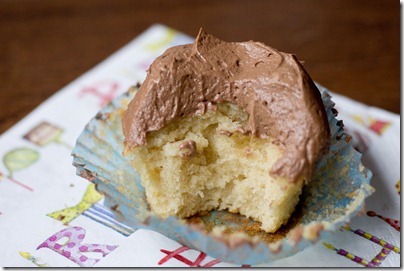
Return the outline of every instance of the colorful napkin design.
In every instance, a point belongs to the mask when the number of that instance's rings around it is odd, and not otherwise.
[[[0,262],[3,267],[132,267],[158,266],[229,267],[234,265],[218,261],[201,252],[189,249],[158,233],[145,230],[136,230],[116,221],[111,210],[103,205],[104,197],[95,190],[94,185],[75,175],[70,154],[77,138],[86,124],[103,106],[133,85],[144,80],[146,70],[152,61],[170,46],[192,42],[191,38],[170,28],[160,25],[154,25],[116,53],[62,89],[0,137],[0,213],[1,248]],[[309,267],[319,266],[332,267],[396,267],[400,265],[400,116],[383,110],[367,106],[333,93],[334,102],[347,131],[351,134],[355,148],[364,153],[363,162],[374,174],[371,184],[377,191],[367,199],[364,214],[353,219],[349,225],[343,227],[329,238],[291,257],[260,265],[286,267],[290,266]]]

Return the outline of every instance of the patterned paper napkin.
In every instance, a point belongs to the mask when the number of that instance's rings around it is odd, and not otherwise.
[[[90,183],[76,175],[70,154],[77,138],[87,122],[107,103],[136,83],[144,80],[145,72],[152,60],[170,46],[193,42],[192,38],[161,25],[154,25],[116,53],[59,91],[16,125],[0,137],[0,213],[0,262],[2,267],[31,267],[40,266],[63,267],[147,267],[160,266],[164,267],[201,266],[230,267],[235,265],[218,261],[201,252],[189,249],[158,233],[146,230],[135,230],[114,220],[111,210],[103,206],[103,198]],[[353,137],[354,146],[364,154],[363,162],[374,174],[371,184],[377,190],[366,202],[366,210],[363,216],[354,218],[349,226],[343,227],[328,239],[318,243],[294,256],[259,266],[292,267],[351,267],[370,266],[399,267],[400,261],[400,116],[380,109],[367,106],[333,93],[333,99],[347,130]]]

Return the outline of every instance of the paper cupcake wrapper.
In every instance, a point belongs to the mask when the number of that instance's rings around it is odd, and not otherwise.
[[[89,122],[80,136],[73,151],[73,164],[77,169],[77,174],[96,184],[97,190],[106,196],[104,204],[113,210],[117,220],[133,228],[142,228],[156,231],[188,247],[196,249],[222,261],[238,264],[259,264],[290,256],[330,235],[362,210],[365,200],[374,190],[370,185],[372,173],[361,164],[361,155],[352,146],[350,136],[344,133],[342,121],[335,119],[336,112],[330,96],[325,88],[318,86],[326,109],[332,136],[331,149],[317,164],[313,179],[304,188],[298,205],[289,224],[283,227],[275,234],[268,234],[255,230],[253,237],[250,229],[257,229],[257,223],[242,216],[224,211],[212,211],[196,220],[205,224],[205,229],[211,225],[216,225],[209,233],[199,225],[191,224],[192,220],[182,220],[173,216],[163,219],[159,217],[150,210],[139,176],[122,153],[124,137],[122,133],[121,118],[124,111],[136,92],[135,87],[114,100],[104,108]]]

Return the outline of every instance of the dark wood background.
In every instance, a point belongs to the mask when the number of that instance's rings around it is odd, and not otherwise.
[[[9,128],[52,94],[120,48],[154,23],[162,23],[192,36],[196,35],[200,27],[226,41],[237,41],[254,40],[263,42],[282,51],[294,53],[305,62],[305,67],[314,79],[331,90],[370,105],[377,106],[400,114],[400,1],[387,0],[277,1],[239,0],[119,1],[101,0],[93,1],[71,0],[34,1],[28,0],[2,0],[0,6],[0,134]]]

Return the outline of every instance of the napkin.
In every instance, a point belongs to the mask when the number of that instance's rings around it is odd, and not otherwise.
[[[103,205],[104,197],[97,192],[92,184],[76,175],[72,162],[71,152],[77,138],[88,122],[99,110],[115,97],[127,91],[129,87],[143,81],[149,64],[168,47],[193,42],[192,38],[164,25],[155,24],[98,65],[57,92],[17,124],[0,136],[0,221],[0,262],[3,267],[218,267],[241,267],[237,265],[219,261],[201,252],[186,247],[156,232],[142,229],[136,230],[116,220],[111,210]],[[368,106],[332,92],[332,97],[347,132],[352,135],[353,145],[363,154],[362,161],[373,173],[371,184],[377,191],[366,200],[366,208],[362,216],[355,217],[349,224],[342,227],[328,238],[290,257],[259,265],[273,267],[400,267],[400,116],[378,108]]]

